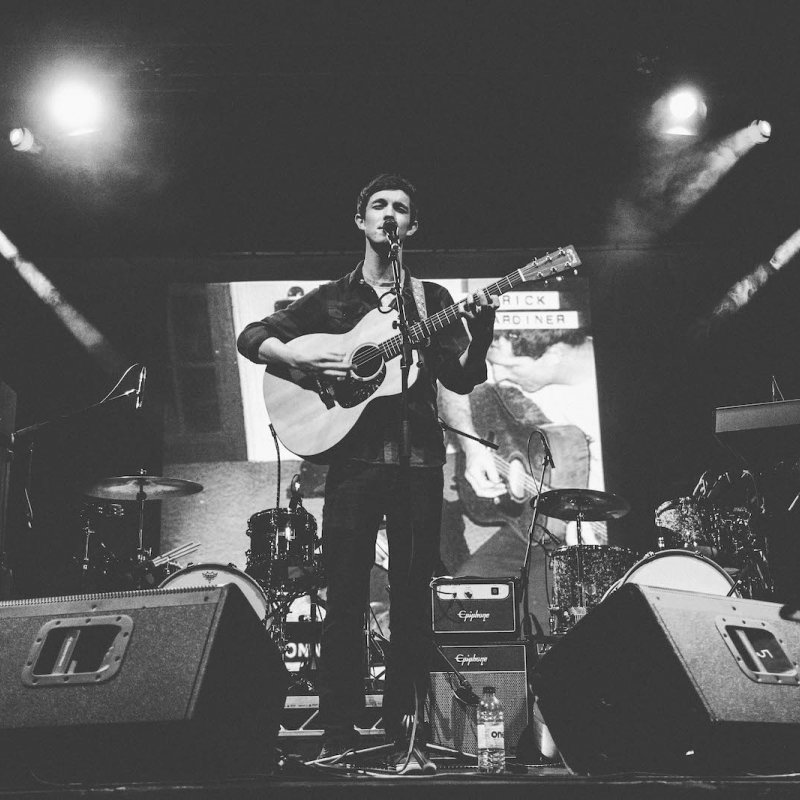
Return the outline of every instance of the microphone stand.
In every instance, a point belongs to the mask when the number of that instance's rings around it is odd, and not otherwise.
[[[544,457],[535,497],[530,502],[533,512],[528,532],[528,541],[524,561],[520,571],[521,589],[522,631],[524,641],[530,641],[533,637],[533,633],[528,604],[528,576],[534,543],[534,534],[540,498],[541,497],[545,474],[548,467],[555,467],[550,449],[545,436],[542,432],[536,429],[542,438],[544,449]]]
[[[402,276],[399,260],[400,242],[396,232],[389,229],[386,234],[390,244],[389,261],[392,267],[393,277],[393,292],[396,299],[396,304],[398,315],[396,326],[399,330],[402,344],[400,356],[401,388],[400,446],[399,459],[401,470],[410,467],[410,432],[408,394],[410,369],[412,362],[412,346],[402,293]]]
[[[408,381],[410,368],[412,363],[412,344],[402,295],[401,272],[399,261],[400,242],[395,230],[390,229],[385,231],[390,244],[389,260],[393,271],[393,292],[396,299],[398,318],[396,325],[400,332],[402,342],[400,368],[401,372],[401,429],[399,457],[401,480],[405,485],[408,496],[407,500],[411,503],[410,490],[410,431],[408,394],[409,386]],[[459,750],[428,743],[429,750],[463,758],[470,760],[474,757]],[[420,714],[421,708],[416,708],[415,713]]]
[[[499,444],[482,438],[476,435],[471,434],[451,426],[440,418],[438,418],[439,424],[442,430],[451,432],[462,437],[468,438],[479,443],[488,448],[495,450],[499,449]]]
[[[400,486],[404,486],[408,495],[407,500],[410,504],[410,432],[408,396],[410,367],[412,363],[412,346],[403,298],[402,275],[399,261],[400,243],[396,225],[390,227],[384,224],[384,231],[390,244],[389,257],[393,275],[392,292],[395,298],[398,320],[393,324],[399,330],[401,337],[400,366],[401,378],[401,402],[399,450]],[[365,748],[359,748],[351,752],[349,756],[372,756],[389,751],[395,746],[391,743]],[[419,714],[419,708],[415,708],[414,714]],[[369,650],[367,645],[367,662],[369,657]],[[415,692],[419,687],[415,687]]]
[[[8,449],[12,460],[17,454],[18,446],[23,443],[27,443],[27,469],[25,486],[23,488],[26,505],[25,513],[28,530],[33,530],[34,524],[34,511],[31,499],[32,489],[31,484],[36,436],[39,432],[48,430],[69,422],[91,416],[95,412],[121,400],[137,395],[137,389],[130,389],[118,395],[110,397],[105,400],[63,416],[29,425],[19,429],[10,434]]]

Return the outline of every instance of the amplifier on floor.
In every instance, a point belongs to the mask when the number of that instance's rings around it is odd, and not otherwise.
[[[0,744],[5,768],[0,778],[7,779],[10,764],[48,780],[145,779],[149,777],[262,774],[270,769],[269,757],[276,740],[289,678],[278,650],[239,587],[232,585],[105,594],[0,602]]]
[[[478,645],[462,644],[440,646],[434,655],[428,713],[433,743],[474,753],[477,747],[476,720],[477,707],[456,696],[460,676],[470,684],[478,699],[484,686],[494,686],[498,698],[504,707],[505,741],[507,754],[514,753],[521,734],[528,724],[529,715],[526,644],[504,642]]]
[[[626,583],[592,611],[543,656],[534,673],[534,685],[544,719],[566,764],[576,772],[591,774],[638,772],[686,774],[797,772],[800,768],[800,622],[780,619],[778,604]]]
[[[518,633],[516,583],[513,578],[448,578],[436,578],[431,585],[433,631],[441,641],[460,641],[473,640],[477,635],[491,641],[497,641],[516,638]]]

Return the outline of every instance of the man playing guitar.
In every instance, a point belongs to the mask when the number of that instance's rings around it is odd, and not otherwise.
[[[358,745],[355,724],[364,706],[362,626],[369,598],[369,580],[378,528],[385,516],[389,550],[391,637],[383,703],[383,719],[388,741],[397,744],[390,761],[401,772],[434,772],[418,733],[409,757],[408,720],[420,719],[428,678],[432,635],[429,608],[429,584],[438,561],[445,451],[437,414],[437,380],[457,394],[466,394],[486,379],[486,355],[492,340],[496,298],[483,294],[462,309],[469,335],[460,322],[444,329],[421,348],[416,378],[408,390],[409,468],[400,465],[401,397],[397,394],[373,398],[346,436],[322,456],[329,462],[323,513],[323,560],[327,581],[327,613],[323,627],[319,684],[320,706],[319,721],[326,733],[320,758],[341,753]],[[415,187],[402,177],[383,174],[372,180],[358,195],[355,223],[364,236],[364,258],[351,273],[309,292],[284,309],[246,327],[237,340],[240,353],[251,360],[277,370],[288,368],[325,381],[346,381],[356,370],[346,351],[327,340],[305,339],[291,347],[287,343],[310,334],[344,334],[375,309],[397,318],[386,223],[394,221],[400,244],[415,234],[419,226]],[[409,325],[454,304],[449,292],[438,284],[413,280],[401,260],[403,301]]]

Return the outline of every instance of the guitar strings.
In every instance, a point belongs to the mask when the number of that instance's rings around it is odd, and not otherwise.
[[[545,281],[561,272],[565,269],[562,262],[566,259],[566,268],[577,270],[578,264],[572,260],[574,252],[571,248],[559,248],[559,250],[547,254],[539,259],[534,259],[523,267],[492,284],[479,290],[470,296],[472,303],[477,302],[481,294],[488,297],[493,294],[502,295],[522,283],[530,282]],[[434,330],[458,319],[460,315],[458,311],[459,301],[423,320],[414,323],[408,328],[413,337],[418,335],[420,340],[430,336],[426,326],[433,325]],[[378,345],[378,349],[384,357],[393,357],[399,354],[402,337],[397,335]],[[550,269],[549,274],[539,274],[525,275],[533,269],[538,270],[543,263]],[[354,366],[361,366],[371,360],[373,356],[363,356],[353,359]],[[454,320],[449,318],[454,314]]]

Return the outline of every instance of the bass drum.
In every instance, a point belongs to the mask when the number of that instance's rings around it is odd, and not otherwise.
[[[735,582],[726,571],[710,559],[701,554],[683,550],[666,550],[649,554],[638,562],[619,580],[610,587],[603,598],[604,600],[623,584],[630,583],[718,595],[740,597],[739,591],[731,592]]]
[[[191,565],[179,570],[168,577],[158,587],[162,589],[202,588],[232,584],[237,585],[256,612],[262,623],[267,621],[269,614],[269,602],[266,594],[259,584],[251,577],[234,566],[215,563],[200,563]]]

